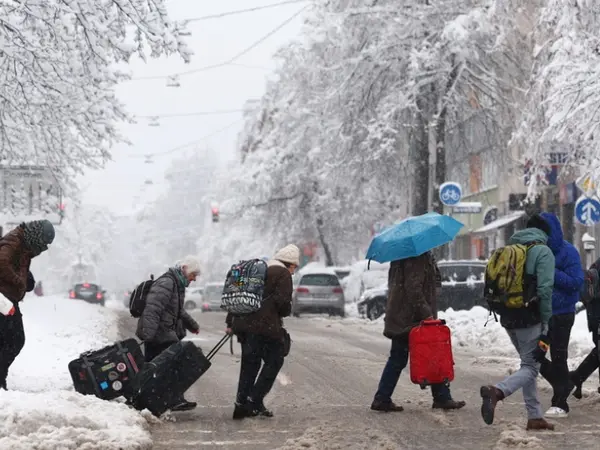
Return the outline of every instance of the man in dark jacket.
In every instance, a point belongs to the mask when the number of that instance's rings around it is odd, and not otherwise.
[[[501,324],[506,330],[521,360],[520,368],[496,385],[481,386],[480,393],[482,398],[481,415],[486,424],[490,425],[494,422],[496,404],[521,389],[527,413],[526,430],[553,430],[555,426],[544,419],[543,412],[538,396],[536,379],[539,373],[540,363],[548,349],[548,326],[552,313],[552,287],[554,283],[555,262],[553,253],[546,244],[551,230],[546,221],[538,215],[533,215],[528,222],[526,229],[518,231],[510,238],[509,245],[519,244],[529,246],[526,254],[525,269],[526,275],[536,280],[533,296],[536,300],[521,308],[500,307]]]
[[[193,281],[195,281],[200,272],[200,266],[198,260],[192,256],[188,256],[155,280],[146,298],[146,304],[137,325],[136,335],[144,341],[145,359],[149,362],[173,344],[178,342],[184,337],[186,329],[196,334],[199,332],[199,325],[183,308],[186,287]],[[195,408],[198,404],[185,400],[182,396],[176,403],[169,408],[173,411],[182,411]]]
[[[24,346],[25,338],[22,315],[18,304],[24,297],[26,292],[33,290],[35,282],[33,275],[29,270],[32,259],[48,249],[55,236],[55,231],[52,223],[46,220],[39,220],[21,224],[0,239],[0,293],[13,303],[15,310],[13,315],[9,316],[0,315],[0,388],[7,390],[6,381],[10,365],[12,364]]]
[[[257,312],[243,316],[235,316],[228,314],[226,320],[227,332],[236,334],[242,345],[242,357],[237,395],[232,419],[240,419],[258,415],[271,418],[274,414],[264,406],[264,399],[270,391],[283,364],[285,352],[284,345],[284,332],[282,318],[289,316],[291,312],[293,287],[292,275],[299,265],[300,250],[294,245],[288,245],[278,251],[268,265],[262,306]]]
[[[567,362],[568,358],[568,348],[571,330],[575,319],[576,304],[579,300],[580,291],[584,281],[584,275],[579,253],[573,245],[563,239],[563,234],[559,219],[553,213],[542,213],[541,217],[548,223],[550,230],[548,245],[554,254],[555,260],[554,282],[552,298],[552,316],[550,320],[548,334],[550,345],[551,362],[544,358],[541,365],[540,372],[553,388],[553,394],[551,406],[545,414],[546,417],[557,418],[564,418],[568,416],[569,408],[567,400],[570,392],[569,371]]]
[[[431,251],[419,256],[391,262],[388,278],[388,298],[385,317],[384,336],[392,340],[390,355],[382,374],[377,391],[371,406],[372,410],[387,412],[396,411],[403,411],[403,407],[395,404],[391,398],[402,371],[407,366],[409,358],[408,336],[411,329],[425,319],[437,317],[436,294],[439,272]],[[448,386],[444,384],[430,386],[433,396],[433,409],[459,409],[465,406],[465,402],[453,400]]]
[[[600,281],[599,277],[600,267],[600,259],[597,259],[591,266],[586,276],[590,277],[589,282],[592,286],[591,291],[587,291],[586,286],[582,287],[581,300],[585,304],[588,325],[588,329],[592,334],[594,347],[586,357],[576,369],[570,373],[570,384],[568,390],[570,393],[575,387],[574,397],[582,399],[582,385],[600,366],[599,344],[600,334],[600,288]]]

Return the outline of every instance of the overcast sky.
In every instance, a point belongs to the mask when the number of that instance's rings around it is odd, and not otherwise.
[[[139,119],[136,125],[122,125],[123,134],[131,141],[132,146],[122,145],[113,150],[113,161],[103,170],[89,172],[80,182],[85,202],[104,206],[117,213],[126,213],[131,210],[133,204],[148,201],[158,192],[170,159],[194,150],[194,147],[153,158],[153,164],[144,163],[144,154],[165,152],[193,141],[199,141],[198,145],[210,147],[221,156],[231,155],[235,148],[236,138],[243,124],[241,113],[223,114],[159,119],[160,127],[148,126],[148,119]],[[237,66],[227,66],[180,77],[181,88],[167,87],[167,80],[134,80],[119,86],[118,93],[132,114],[150,116],[241,109],[247,99],[260,97],[264,92],[266,78],[277,65],[272,57],[277,49],[298,36],[302,25],[302,14],[236,62],[261,68],[249,68]],[[299,11],[306,3],[296,3],[249,13],[189,23],[188,30],[193,34],[186,39],[195,53],[191,63],[186,65],[177,57],[150,60],[147,64],[135,59],[130,67],[133,77],[166,76],[223,62],[233,57]],[[216,2],[192,0],[166,0],[172,19],[181,20],[276,3],[282,0],[220,0]],[[207,139],[202,138],[237,121],[235,125]],[[146,180],[152,180],[154,185],[146,185]]]

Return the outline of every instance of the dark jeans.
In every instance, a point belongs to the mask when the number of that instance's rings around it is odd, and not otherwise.
[[[25,337],[22,316],[18,308],[14,316],[4,316],[0,314],[0,388],[6,389],[6,381],[9,368],[21,351],[25,343]]]
[[[555,315],[550,318],[548,335],[550,342],[550,350],[551,362],[546,359],[542,361],[540,369],[541,375],[553,386],[553,395],[551,405],[562,409],[568,412],[569,408],[567,401],[569,393],[569,371],[567,362],[568,358],[568,348],[571,330],[574,323],[575,313],[566,313],[568,314]]]
[[[402,371],[408,365],[409,357],[409,351],[408,338],[396,338],[392,340],[390,355],[381,376],[377,392],[374,400],[384,402],[390,402],[394,391]],[[434,401],[439,402],[444,402],[452,399],[449,387],[444,384],[431,385],[431,389]]]
[[[248,333],[240,336],[242,347],[242,357],[236,402],[243,405],[249,401],[257,405],[262,405],[265,397],[269,393],[284,362],[284,349],[283,340],[275,339],[265,336]]]
[[[598,329],[595,329],[592,333],[592,338],[594,343],[594,347],[586,357],[577,368],[573,371],[572,375],[572,380],[575,384],[580,385],[584,383],[593,373],[597,369],[599,368],[600,364],[598,349],[598,340],[599,338]]]

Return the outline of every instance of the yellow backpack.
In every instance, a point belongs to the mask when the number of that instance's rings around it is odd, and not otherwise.
[[[527,307],[531,299],[531,277],[526,274],[526,263],[527,253],[530,248],[538,243],[528,244],[513,244],[502,247],[495,250],[490,258],[485,271],[484,295],[488,301],[491,309],[496,310],[499,306],[503,305],[508,308],[513,309]]]

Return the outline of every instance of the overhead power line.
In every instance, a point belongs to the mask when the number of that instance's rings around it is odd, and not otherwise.
[[[143,154],[144,155],[136,154],[130,154],[129,157],[140,158],[148,158],[170,154],[180,151],[199,144],[216,135],[231,128],[236,125],[241,123],[246,119],[242,118],[233,122],[226,126],[216,130],[198,139],[191,141],[187,143],[162,152],[151,153]]]
[[[279,2],[266,5],[243,9],[239,10],[235,10],[226,12],[209,15],[188,19],[182,21],[184,24],[192,22],[202,21],[226,17],[234,15],[244,14],[261,10],[273,8],[282,6],[290,4],[303,3],[308,0],[287,0]]]
[[[206,111],[186,113],[161,114],[149,115],[134,115],[135,118],[153,119],[166,118],[186,117],[197,116],[203,116],[225,114],[229,114],[242,112],[246,111],[243,109],[237,109],[233,110],[224,110]]]
[[[223,62],[181,72],[163,76],[157,76],[135,77],[131,78],[130,81],[149,80],[161,80],[165,79],[170,80],[183,76],[191,75],[197,73],[229,65],[236,62],[239,59],[247,54],[265,41],[274,34],[291,22],[305,10],[309,7],[307,5],[295,13],[259,39],[243,50],[232,57]]]

